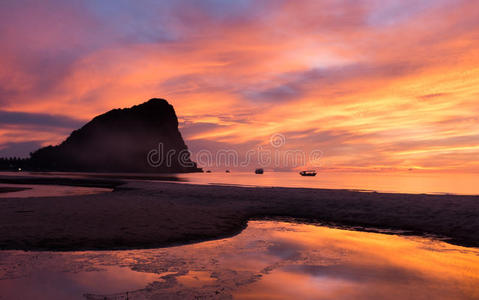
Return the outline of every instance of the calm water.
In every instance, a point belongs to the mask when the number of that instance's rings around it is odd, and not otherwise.
[[[466,174],[456,173],[452,174],[438,173],[406,172],[402,173],[346,172],[320,172],[314,177],[304,177],[295,172],[266,172],[260,176],[252,172],[234,172],[230,173],[221,172],[205,173],[173,174],[142,174],[136,173],[132,174],[106,173],[66,173],[54,172],[50,173],[8,172],[0,172],[0,175],[28,177],[36,176],[51,177],[83,177],[137,180],[164,180],[182,183],[199,184],[222,184],[226,185],[276,187],[292,187],[315,188],[364,190],[383,192],[416,193],[479,195],[479,174],[470,173]],[[74,194],[104,192],[97,188],[68,188],[58,187],[59,191],[56,195],[67,195],[71,190]],[[47,189],[43,189],[41,193],[48,193]]]
[[[296,187],[315,188],[348,189],[365,190],[372,190],[382,192],[417,193],[442,193],[475,195],[479,195],[479,174],[469,174],[417,173],[413,172],[403,173],[348,173],[318,172],[317,176],[313,177],[304,177],[295,172],[266,172],[261,175],[257,175],[252,172],[247,173],[243,172],[234,172],[230,173],[218,172],[212,173],[202,173],[182,174],[178,175],[179,178],[190,183],[205,184],[218,184],[260,186]]]
[[[265,299],[479,299],[479,249],[454,246],[438,241],[417,237],[408,237],[351,231],[301,224],[267,221],[250,221],[247,229],[235,237],[189,245],[158,249],[122,251],[42,252],[0,251],[0,299],[127,299],[171,299],[190,299],[195,296],[208,298]]]

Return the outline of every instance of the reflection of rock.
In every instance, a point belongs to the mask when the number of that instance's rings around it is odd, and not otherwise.
[[[191,172],[200,171],[190,159],[186,146],[178,129],[178,121],[174,109],[165,99],[152,99],[145,103],[124,109],[115,109],[96,117],[81,128],[72,132],[70,136],[58,146],[50,146],[42,148],[32,153],[30,163],[32,169],[49,170],[80,171],[129,172]],[[147,157],[151,153],[149,162]],[[170,156],[168,160],[167,152]]]

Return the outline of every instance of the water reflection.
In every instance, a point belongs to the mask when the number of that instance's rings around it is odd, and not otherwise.
[[[479,185],[476,184],[478,174],[465,174],[410,172],[405,173],[371,172],[323,172],[319,171],[317,176],[313,177],[305,177],[301,176],[296,172],[266,172],[262,175],[256,175],[251,172],[238,172],[226,173],[222,172],[210,173],[201,173],[179,174],[177,175],[180,181],[184,181],[195,184],[217,184],[232,185],[255,186],[268,186],[310,188],[342,189],[365,190],[383,192],[411,193],[415,194],[420,193],[441,193],[472,195],[479,195]]]
[[[27,185],[16,185],[0,184],[0,190],[8,190],[8,187],[14,191],[0,192],[0,198],[19,198],[40,197],[44,197],[84,195],[101,193],[114,191],[112,188],[86,187],[77,186],[55,185],[41,185],[37,184]]]
[[[479,195],[479,185],[476,185],[478,173],[437,173],[415,172],[345,172],[319,171],[317,176],[313,177],[300,176],[297,172],[266,172],[261,175],[257,175],[252,172],[237,172],[233,171],[229,173],[222,172],[204,173],[164,174],[120,173],[98,173],[34,172],[15,173],[11,172],[0,172],[0,175],[5,175],[13,177],[34,177],[93,178],[162,181],[196,184],[210,184],[223,185],[246,186],[315,188],[338,189],[402,193],[416,193]]]
[[[73,252],[69,253],[7,251],[0,252],[0,289],[5,299],[34,299],[127,299],[189,299],[195,297],[253,299],[439,299],[479,299],[479,249],[454,246],[430,239],[350,231],[301,224],[267,221],[252,221],[244,232],[232,238],[183,246],[150,250]]]

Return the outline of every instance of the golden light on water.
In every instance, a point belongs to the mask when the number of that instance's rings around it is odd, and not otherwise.
[[[66,252],[31,252],[9,251],[0,252],[0,285],[3,295],[28,296],[41,291],[42,299],[74,299],[83,294],[90,295],[90,299],[115,299],[127,296],[134,299],[177,296],[181,298],[192,298],[196,296],[244,299],[382,299],[477,299],[479,295],[479,249],[461,247],[422,237],[410,237],[344,230],[293,223],[265,221],[250,221],[247,229],[235,237],[183,246],[146,250]]]

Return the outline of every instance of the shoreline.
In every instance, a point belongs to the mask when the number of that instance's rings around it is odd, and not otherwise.
[[[451,187],[451,177],[440,173],[409,174],[399,173],[387,173],[379,179],[377,175],[368,177],[375,172],[356,173],[352,172],[326,172],[317,177],[311,177],[303,178],[295,172],[269,172],[261,176],[252,176],[251,172],[243,172],[205,174],[197,173],[158,173],[154,174],[144,173],[104,173],[64,172],[0,172],[0,179],[13,177],[18,179],[23,178],[50,180],[56,177],[74,179],[112,181],[160,181],[175,182],[185,184],[214,185],[220,185],[242,187],[278,187],[344,190],[364,192],[412,194],[479,196],[479,190],[476,186],[477,174],[467,173],[461,173],[455,178],[459,182]],[[60,184],[71,185],[71,183],[66,182]]]
[[[0,187],[0,193],[8,193],[27,190],[30,188],[18,187]]]
[[[353,230],[376,230],[380,232],[408,235],[429,236],[457,245],[479,247],[479,196],[416,194],[401,194],[320,189],[294,188],[238,187],[234,186],[182,184],[163,182],[89,179],[52,177],[45,182],[45,178],[23,178],[20,182],[11,176],[7,181],[20,183],[39,184],[98,185],[112,187],[114,192],[77,196],[21,198],[0,198],[0,250],[78,251],[86,250],[144,249],[174,246],[230,237],[239,233],[246,227],[249,220],[266,219],[287,219],[307,223]],[[2,175],[0,183],[7,179]]]

